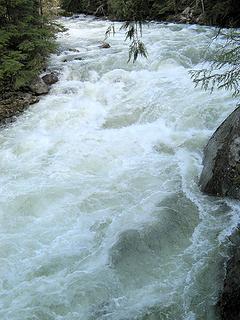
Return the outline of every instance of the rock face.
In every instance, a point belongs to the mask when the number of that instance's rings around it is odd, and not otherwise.
[[[239,246],[240,242],[239,238],[239,230],[237,230],[238,236],[238,243],[234,242],[234,248],[232,254],[232,258],[228,261],[227,268],[226,276],[225,278],[223,291],[219,300],[218,305],[221,317],[222,320],[240,320],[240,302],[239,304],[240,298],[240,250]],[[234,236],[236,239],[236,234]]]
[[[12,121],[13,117],[18,115],[24,111],[28,106],[35,103],[39,101],[39,98],[35,96],[30,93],[18,92],[9,92],[2,95],[0,95],[0,123],[3,124],[7,122]]]
[[[204,151],[204,158],[203,163],[204,167],[200,179],[201,190],[209,195],[222,196],[228,196],[233,198],[240,199],[240,106],[235,111],[231,113],[227,119],[223,122],[211,137]]]

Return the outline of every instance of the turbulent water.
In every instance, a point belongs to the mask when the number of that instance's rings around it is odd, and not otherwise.
[[[60,71],[60,81],[52,87],[51,93],[33,106],[13,124],[1,131],[0,144],[0,320],[182,320],[208,320],[219,319],[214,306],[223,283],[224,267],[230,244],[228,237],[238,220],[240,207],[234,201],[217,199],[201,194],[198,185],[204,146],[212,132],[233,109],[235,103],[228,92],[220,91],[210,94],[194,88],[188,71],[198,67],[204,56],[208,60],[209,42],[215,31],[207,27],[151,23],[144,28],[144,41],[148,49],[148,59],[140,59],[134,64],[127,64],[128,46],[121,31],[109,40],[111,49],[99,49],[109,22],[81,16],[75,19],[67,18],[62,21],[69,30],[59,36],[60,50],[51,58],[50,69]]]

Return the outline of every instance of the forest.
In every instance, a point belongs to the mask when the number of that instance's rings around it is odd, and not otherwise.
[[[55,35],[58,29],[56,25],[51,21],[43,11],[43,2],[36,0],[0,0],[0,92],[21,88],[29,84],[33,79],[45,66],[46,59],[56,48],[54,41]]]
[[[69,12],[80,12],[101,15],[106,15],[113,19],[122,20],[149,20],[153,19],[160,20],[174,20],[174,18],[188,7],[191,8],[194,16],[204,15],[204,23],[209,25],[230,26],[235,27],[239,25],[240,17],[240,11],[239,2],[236,0],[196,0],[194,1],[186,0],[111,0],[66,0],[62,0],[62,8]]]
[[[215,0],[197,0],[193,2],[188,0],[88,0],[63,0],[59,3],[52,0],[38,1],[40,0],[0,0],[0,92],[23,88],[29,84],[40,71],[44,69],[46,59],[56,48],[54,40],[56,33],[61,28],[54,23],[49,14],[51,6],[61,5],[64,14],[75,13],[84,13],[102,16],[106,16],[114,20],[141,21],[149,20],[153,19],[163,21],[198,22],[204,24],[232,27],[239,26],[240,18],[240,7],[237,0],[227,0],[223,1]],[[189,11],[187,21],[182,21],[181,13],[187,8]]]

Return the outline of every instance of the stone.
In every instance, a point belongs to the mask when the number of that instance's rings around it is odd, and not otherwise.
[[[80,50],[75,48],[69,48],[68,51],[73,52],[80,52]]]
[[[53,72],[49,73],[43,76],[42,79],[46,85],[47,84],[49,86],[59,81],[57,74]]]
[[[39,77],[37,77],[31,84],[29,87],[32,92],[37,95],[47,94],[49,92],[49,88],[47,84]]]
[[[99,48],[106,49],[111,47],[109,43],[104,42],[103,44],[99,46]]]
[[[232,198],[240,199],[240,107],[237,107],[218,128],[211,137],[204,151],[203,170],[199,182],[202,191],[210,195],[219,196],[223,197],[228,196]]]

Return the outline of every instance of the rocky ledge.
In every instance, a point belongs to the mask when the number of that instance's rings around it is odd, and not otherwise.
[[[48,93],[50,88],[52,84],[56,83],[58,80],[58,76],[54,73],[49,73],[41,77],[37,77],[28,88],[27,86],[23,91],[10,91],[0,94],[0,124],[3,125],[10,122],[14,121],[14,119],[28,107],[33,104],[39,101],[39,96],[43,95]]]
[[[240,106],[235,111],[231,113],[227,119],[219,126],[210,139],[204,151],[204,158],[203,162],[204,166],[200,179],[201,190],[210,195],[225,197],[226,196],[240,200]],[[230,254],[230,258],[227,264],[226,274],[224,282],[224,286],[221,294],[219,298],[218,307],[222,320],[240,320],[240,255],[240,233],[238,228],[231,236],[231,240],[233,244]]]

